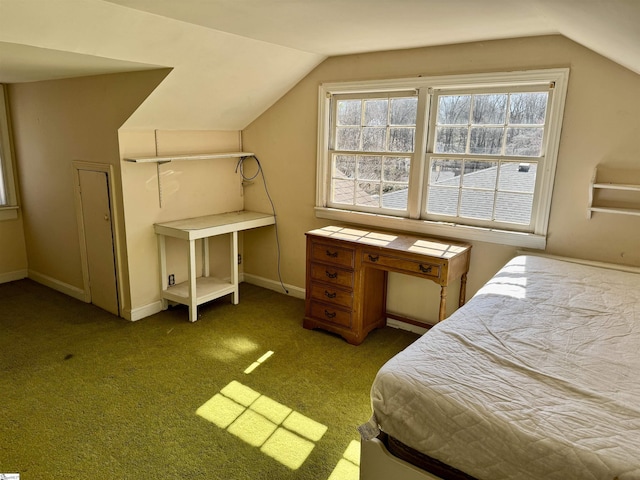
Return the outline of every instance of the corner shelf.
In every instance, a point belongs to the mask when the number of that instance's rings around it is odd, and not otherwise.
[[[224,152],[222,153],[198,154],[175,155],[157,156],[131,157],[123,159],[126,161],[137,163],[166,163],[174,161],[210,160],[213,159],[250,157],[254,155],[252,152]]]
[[[592,218],[592,213],[597,212],[628,215],[636,216],[640,216],[640,196],[637,201],[638,207],[630,208],[614,207],[594,205],[595,190],[625,191],[630,192],[636,192],[640,193],[640,184],[630,183],[598,182],[598,168],[595,168],[590,184],[589,195],[589,203],[587,211],[587,218]]]

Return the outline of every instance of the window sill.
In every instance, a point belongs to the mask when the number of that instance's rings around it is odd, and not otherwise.
[[[5,207],[0,207],[0,221],[9,220],[14,220],[18,218],[18,206],[3,206]]]
[[[335,220],[347,223],[364,225],[372,227],[402,231],[467,241],[478,241],[527,248],[544,250],[546,245],[546,236],[528,233],[513,232],[460,225],[448,224],[423,220],[410,219],[322,207],[315,207],[316,218]]]

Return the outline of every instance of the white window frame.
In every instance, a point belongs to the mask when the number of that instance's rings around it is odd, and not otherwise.
[[[13,167],[13,145],[11,140],[8,110],[8,97],[6,91],[5,85],[0,84],[0,182],[2,182],[1,188],[4,188],[4,193],[5,199],[4,203],[0,203],[0,220],[9,220],[16,219],[18,210],[16,188]],[[2,197],[0,195],[0,202]]]
[[[545,249],[551,203],[569,74],[569,68],[493,73],[409,78],[373,81],[326,83],[319,86],[319,109],[317,165],[316,217],[361,225],[441,236],[471,241],[481,241],[537,249]],[[331,98],[338,94],[364,94],[414,89],[418,91],[418,109],[428,112],[434,90],[469,90],[517,87],[534,85],[553,84],[554,90],[547,108],[548,122],[551,126],[546,132],[544,159],[537,171],[536,203],[532,211],[533,224],[530,232],[470,226],[458,223],[420,219],[426,193],[428,120],[423,122],[424,129],[416,128],[415,151],[412,161],[410,183],[413,193],[409,196],[408,216],[403,217],[380,213],[362,212],[339,208],[331,208],[328,201],[330,192],[330,172]]]

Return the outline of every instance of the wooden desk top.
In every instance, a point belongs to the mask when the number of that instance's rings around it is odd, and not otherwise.
[[[306,235],[313,235],[365,245],[404,252],[444,259],[450,259],[464,253],[470,248],[469,244],[458,242],[451,242],[447,240],[412,235],[403,233],[372,231],[347,227],[328,226],[323,228],[310,231]]]

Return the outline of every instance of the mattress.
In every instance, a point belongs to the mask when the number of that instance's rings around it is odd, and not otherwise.
[[[388,435],[417,450],[477,478],[489,480],[516,479],[640,479],[640,274],[533,256],[518,256],[505,265],[466,305],[385,364],[378,373],[371,389],[373,422]]]

